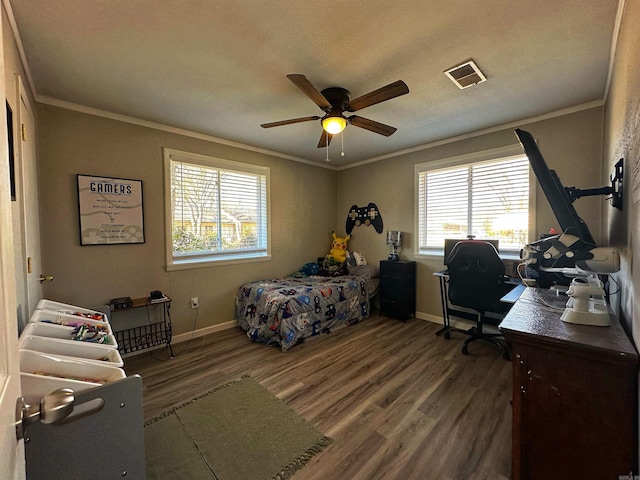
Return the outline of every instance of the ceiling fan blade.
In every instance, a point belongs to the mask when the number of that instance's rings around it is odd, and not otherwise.
[[[373,132],[381,135],[388,136],[392,135],[397,129],[397,128],[383,124],[382,123],[365,118],[353,115],[355,116],[349,116],[348,120],[350,124]]]
[[[323,148],[328,147],[328,144],[329,146],[334,135],[327,133],[323,128],[322,133],[317,148]]]
[[[328,109],[332,108],[332,106],[327,99],[323,96],[321,92],[317,90],[313,84],[302,74],[287,74],[287,78],[293,83],[315,103],[322,109]]]
[[[264,128],[268,128],[286,125],[310,121],[318,120],[322,117],[316,116],[307,116],[309,117],[304,117],[292,119],[273,122],[261,124],[260,126]]]
[[[348,106],[347,111],[353,112],[376,104],[408,93],[410,92],[406,84],[402,80],[397,81],[354,99],[350,101]]]

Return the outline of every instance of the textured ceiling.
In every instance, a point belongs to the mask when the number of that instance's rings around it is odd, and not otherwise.
[[[358,115],[399,128],[395,135],[385,137],[351,125],[344,132],[344,156],[340,156],[341,138],[335,137],[328,153],[333,165],[338,166],[382,156],[437,141],[604,99],[618,7],[617,0],[486,0],[478,3],[467,0],[324,0],[288,0],[270,1],[248,0],[9,0],[27,63],[29,80],[39,102],[59,104],[69,103],[204,134],[319,163],[326,162],[326,149],[317,149],[321,131],[320,121],[263,129],[261,123],[322,114],[321,110],[284,76],[291,73],[304,74],[319,90],[336,85],[348,89],[354,98],[400,79],[407,83],[411,93],[358,111]],[[472,57],[489,80],[466,90],[459,90],[442,72]]]

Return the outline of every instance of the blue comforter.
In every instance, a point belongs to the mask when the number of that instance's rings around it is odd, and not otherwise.
[[[288,277],[250,282],[239,288],[237,296],[237,315],[239,326],[245,331],[251,340],[279,346],[284,352],[307,339],[330,333],[336,330],[356,323],[369,317],[370,303],[368,289],[369,277],[358,275],[347,275],[338,277],[329,277],[313,276],[302,278]]]

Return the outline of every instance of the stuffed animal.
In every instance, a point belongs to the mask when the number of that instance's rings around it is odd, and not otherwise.
[[[345,236],[347,237],[341,238],[336,236],[335,232],[332,232],[333,241],[331,245],[331,249],[327,257],[328,258],[332,257],[335,262],[341,264],[346,261],[347,243],[350,238],[350,235]]]
[[[301,272],[306,276],[316,275],[319,271],[320,266],[316,263],[306,263],[302,268]]]

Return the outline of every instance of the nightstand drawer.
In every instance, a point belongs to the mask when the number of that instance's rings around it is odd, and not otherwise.
[[[411,268],[407,262],[395,261],[382,261],[380,267],[380,275],[383,276],[402,278],[406,277]]]

